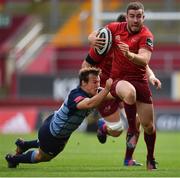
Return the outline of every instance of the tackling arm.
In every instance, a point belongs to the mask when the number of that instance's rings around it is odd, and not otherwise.
[[[81,101],[77,104],[77,108],[80,109],[88,109],[96,107],[105,99],[108,94],[111,87],[113,81],[111,80],[113,79],[108,79],[106,82],[106,84],[105,88],[100,91],[100,92],[91,98],[86,98]]]

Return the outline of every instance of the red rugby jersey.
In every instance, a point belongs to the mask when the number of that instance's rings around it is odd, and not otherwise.
[[[111,30],[112,36],[112,46],[110,50],[105,56],[102,56],[98,55],[91,47],[89,54],[94,61],[98,63],[97,66],[101,68],[102,69],[102,73],[101,80],[103,79],[103,84],[105,80],[111,76],[113,79],[117,79],[136,80],[147,80],[146,75],[146,67],[135,64],[127,59],[120,51],[118,46],[117,45],[118,41],[121,41],[129,45],[129,47],[130,51],[137,54],[139,49],[141,48],[145,48],[148,50],[153,51],[153,36],[152,34],[146,26],[143,26],[140,32],[136,34],[132,34],[128,32],[127,27],[127,23],[125,22],[120,23],[118,22],[114,22],[107,25],[107,27]]]
[[[111,77],[115,79],[120,78],[120,79],[135,80],[147,80],[146,75],[146,67],[135,64],[127,59],[119,49],[117,45],[118,41],[121,41],[129,45],[129,50],[132,52],[137,54],[140,48],[145,48],[150,51],[152,52],[153,50],[153,36],[152,34],[146,26],[143,26],[140,32],[135,34],[129,33],[127,29],[127,22],[122,22],[124,23],[111,23],[106,26],[111,30],[113,38],[113,48],[114,56],[112,66]]]

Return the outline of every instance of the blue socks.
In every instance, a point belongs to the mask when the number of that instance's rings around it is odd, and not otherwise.
[[[31,150],[33,151],[29,151],[26,153],[18,155],[14,155],[13,157],[13,161],[15,161],[17,163],[37,163],[36,159],[35,161],[35,157],[37,153],[37,151],[35,150]]]

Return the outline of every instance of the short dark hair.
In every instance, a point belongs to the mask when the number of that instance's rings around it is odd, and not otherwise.
[[[144,6],[141,2],[137,1],[133,2],[131,2],[127,5],[127,9],[126,12],[128,13],[129,10],[137,10],[142,9],[144,13]]]
[[[87,84],[89,80],[89,77],[91,74],[96,76],[100,75],[101,71],[99,68],[91,67],[87,67],[89,68],[82,68],[79,72],[79,79],[80,87],[82,85],[82,81],[86,82]]]
[[[124,13],[121,14],[120,13],[116,20],[118,22],[125,22],[126,20],[126,14]]]

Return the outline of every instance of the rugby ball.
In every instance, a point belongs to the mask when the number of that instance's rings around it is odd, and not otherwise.
[[[107,28],[102,28],[99,30],[98,37],[101,38],[105,38],[105,43],[103,47],[95,48],[96,53],[100,55],[104,55],[110,50],[112,42],[112,36],[111,31]]]

